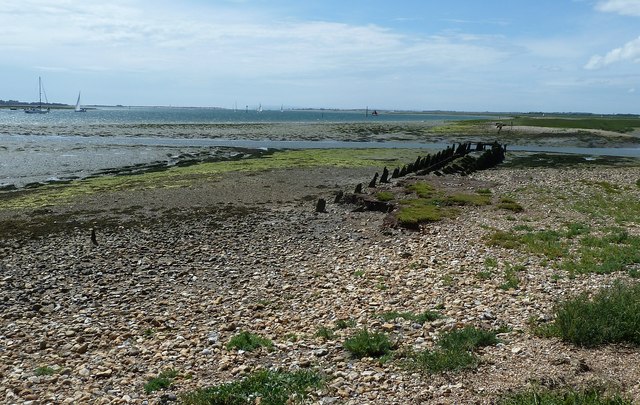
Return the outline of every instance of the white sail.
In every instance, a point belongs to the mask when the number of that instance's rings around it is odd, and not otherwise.
[[[75,107],[75,112],[86,112],[86,109],[81,107],[80,100],[81,96],[81,92],[79,92],[77,100]]]

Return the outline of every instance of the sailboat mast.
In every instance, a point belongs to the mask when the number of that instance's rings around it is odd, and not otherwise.
[[[42,103],[41,101],[42,93],[41,78],[39,75],[39,108],[42,108]]]

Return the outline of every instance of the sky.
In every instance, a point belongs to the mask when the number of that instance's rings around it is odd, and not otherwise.
[[[38,76],[43,82],[48,101],[72,104],[81,90],[83,104],[160,105],[238,108],[261,106],[267,108],[358,108],[408,110],[590,112],[600,114],[640,114],[640,0],[175,0],[22,0],[18,1],[0,0],[0,100],[38,101]]]

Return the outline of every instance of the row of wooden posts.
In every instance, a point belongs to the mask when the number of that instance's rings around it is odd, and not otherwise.
[[[391,174],[386,166],[383,170],[381,176],[377,171],[367,187],[375,188],[378,183],[390,183],[391,179],[403,177],[411,173],[422,175],[433,173],[439,176],[446,174],[455,174],[466,175],[478,170],[483,170],[496,166],[504,160],[507,145],[502,145],[496,142],[490,143],[478,142],[474,144],[467,142],[451,146],[432,155],[419,156],[414,162],[395,168]],[[334,203],[355,201],[358,194],[362,194],[364,184],[360,183],[355,187],[354,195],[348,197],[341,191],[335,197]],[[316,204],[316,212],[325,212],[326,202],[322,197]],[[481,152],[479,156],[472,156],[472,152]]]
[[[483,170],[495,166],[503,161],[506,150],[506,145],[501,145],[497,142],[491,143],[484,143],[480,142],[476,143],[474,148],[472,143],[468,142],[453,145],[433,155],[429,154],[423,157],[419,156],[414,162],[394,169],[389,179],[389,170],[385,166],[380,177],[377,171],[369,184],[370,188],[376,187],[376,182],[385,183],[389,183],[390,179],[403,177],[411,173],[422,175],[433,173],[437,175],[458,173],[462,175],[465,175],[478,170]],[[473,157],[468,154],[474,151],[482,151],[479,157]],[[359,185],[354,192],[358,193],[362,191],[362,185]]]

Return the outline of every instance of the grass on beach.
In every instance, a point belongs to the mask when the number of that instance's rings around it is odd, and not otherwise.
[[[455,217],[458,212],[457,207],[469,205],[470,206],[482,206],[491,204],[491,195],[481,190],[475,194],[465,193],[446,193],[425,182],[418,182],[410,185],[405,188],[406,193],[414,193],[418,198],[409,198],[400,201],[400,208],[396,214],[399,224],[408,228],[416,228],[422,223],[438,221],[446,217]]]
[[[597,387],[580,390],[576,390],[571,388],[559,389],[534,389],[525,390],[510,394],[503,395],[498,403],[500,405],[566,405],[570,404],[593,405],[631,405],[633,402],[623,397],[617,393],[607,394],[604,389]]]
[[[513,121],[513,125],[558,128],[595,129],[623,133],[631,132],[635,129],[640,127],[640,118],[622,117],[612,117],[608,118],[596,117],[572,118],[552,117],[540,118],[536,117],[517,117],[512,120],[508,120],[509,123]]]
[[[198,390],[181,395],[180,398],[185,405],[226,404],[248,404],[277,405],[303,402],[308,396],[312,389],[322,387],[324,381],[320,374],[309,370],[301,370],[292,372],[265,370],[255,372],[241,380]]]
[[[463,329],[447,332],[441,335],[437,342],[438,348],[431,350],[427,350],[417,353],[409,353],[407,356],[406,366],[410,369],[414,369],[426,373],[438,373],[448,371],[459,371],[463,369],[472,368],[478,364],[478,359],[474,352],[478,349],[482,347],[494,345],[498,343],[496,335],[497,331],[488,331],[468,326]]]
[[[555,310],[555,318],[552,324],[533,327],[535,332],[544,336],[557,336],[566,341],[579,346],[590,347],[615,343],[628,343],[640,346],[640,284],[616,282],[613,286],[599,290],[592,298],[586,292],[558,304]]]

